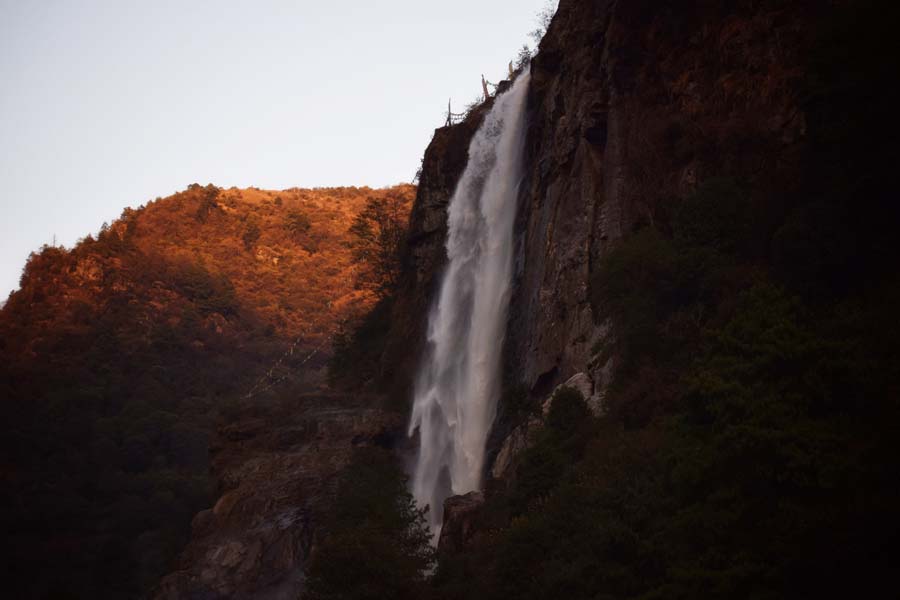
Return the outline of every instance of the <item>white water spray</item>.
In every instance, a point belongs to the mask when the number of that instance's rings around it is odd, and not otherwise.
[[[437,301],[429,315],[427,354],[417,380],[409,434],[420,431],[420,450],[412,482],[414,495],[420,506],[430,506],[429,521],[436,538],[442,524],[444,500],[449,496],[477,490],[481,484],[486,441],[494,420],[499,392],[500,356],[505,330],[512,271],[513,231],[522,166],[525,131],[525,104],[530,74],[526,69],[509,91],[497,97],[494,105],[470,143],[468,163],[448,206],[447,264]]]

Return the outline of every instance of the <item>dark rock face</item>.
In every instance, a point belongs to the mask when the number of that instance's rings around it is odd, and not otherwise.
[[[803,69],[804,24],[812,11],[800,3],[783,1],[719,3],[698,0],[665,7],[650,1],[626,2],[563,0],[533,63],[526,179],[521,198],[516,286],[511,305],[507,349],[509,368],[540,397],[576,372],[587,371],[602,395],[615,361],[596,362],[592,349],[602,347],[610,328],[591,312],[589,283],[592,267],[616,241],[640,224],[665,221],[674,202],[690,194],[710,176],[726,176],[755,183],[791,181],[805,134],[805,117],[800,108],[799,76]]]
[[[295,600],[304,588],[304,567],[315,541],[317,524],[333,498],[337,474],[349,462],[354,446],[382,444],[391,440],[401,425],[397,415],[370,408],[375,402],[330,395],[301,397],[295,402],[257,408],[259,416],[240,418],[221,430],[214,451],[213,470],[223,490],[214,508],[198,513],[192,524],[192,539],[180,559],[180,569],[164,578],[154,596],[161,600],[239,598],[275,600]]]
[[[459,551],[470,539],[476,530],[472,520],[485,501],[484,492],[476,491],[464,495],[452,496],[445,501],[444,508],[444,520],[437,549],[442,553]]]

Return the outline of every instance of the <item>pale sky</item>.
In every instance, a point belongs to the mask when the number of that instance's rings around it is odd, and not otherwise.
[[[122,209],[182,190],[192,183],[273,189],[349,185],[378,187],[412,180],[434,128],[441,126],[448,98],[453,98],[455,112],[480,95],[480,74],[495,82],[503,78],[508,65],[537,24],[536,15],[548,0],[315,0],[202,1],[198,0],[0,0],[0,213],[4,229],[0,238],[0,302],[16,287],[27,255],[54,238],[66,247],[121,215]]]

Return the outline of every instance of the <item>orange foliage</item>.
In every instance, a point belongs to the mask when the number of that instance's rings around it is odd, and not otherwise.
[[[122,240],[127,239],[146,255],[160,255],[170,263],[187,262],[199,264],[211,273],[223,275],[233,284],[238,303],[272,325],[279,335],[316,339],[328,334],[343,320],[370,308],[373,298],[367,293],[354,288],[356,268],[347,245],[350,239],[349,228],[370,197],[395,201],[407,215],[415,194],[415,186],[404,185],[383,189],[357,188],[291,189],[282,191],[205,187],[194,184],[183,192],[150,203],[138,210],[126,210],[121,219],[111,225],[110,231]],[[247,230],[256,230],[257,236],[248,243]],[[81,261],[89,270],[90,260]]]

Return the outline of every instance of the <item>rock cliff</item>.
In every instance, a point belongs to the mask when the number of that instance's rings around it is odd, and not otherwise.
[[[821,9],[801,3],[784,1],[722,3],[700,0],[665,7],[649,1],[628,2],[563,0],[532,62],[526,173],[520,195],[515,279],[504,353],[509,385],[524,384],[534,400],[543,403],[557,385],[582,372],[597,411],[615,369],[611,324],[598,316],[592,303],[591,275],[599,259],[620,239],[640,225],[666,223],[674,206],[710,177],[727,177],[747,183],[760,194],[791,189],[798,171],[806,136],[802,81],[810,35],[808,23]],[[384,361],[405,374],[413,373],[424,339],[425,318],[445,257],[446,205],[465,163],[468,144],[480,121],[476,116],[463,124],[438,130],[425,155],[419,191],[412,213],[405,279],[398,296],[392,336]],[[492,437],[488,455],[502,464],[485,467],[496,476],[508,468],[517,450],[525,447],[527,425],[500,420]],[[408,377],[400,393],[410,393]]]
[[[243,598],[275,600],[295,600],[304,588],[304,569],[318,532],[317,527],[335,495],[336,475],[349,463],[354,447],[369,445],[392,446],[400,425],[397,415],[374,408],[372,398],[328,395],[307,395],[288,401],[253,407],[221,429],[212,448],[212,470],[221,487],[215,507],[197,514],[192,523],[192,539],[181,558],[178,570],[164,578],[154,596],[160,600]]]
[[[639,224],[664,220],[671,206],[713,175],[754,182],[782,183],[797,173],[797,154],[806,131],[799,84],[805,40],[803,24],[810,11],[796,2],[680,3],[676,9],[649,2],[590,2],[563,0],[533,62],[527,174],[519,217],[520,244],[516,287],[511,306],[508,349],[510,361],[522,381],[541,395],[579,371],[587,371],[601,390],[608,381],[613,359],[595,362],[595,350],[602,345],[609,328],[591,310],[589,284],[592,268],[612,244]]]

